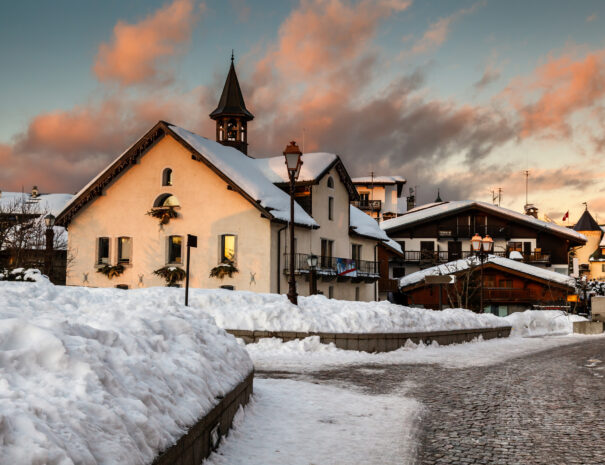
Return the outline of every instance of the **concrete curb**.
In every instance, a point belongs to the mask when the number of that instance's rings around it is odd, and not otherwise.
[[[511,326],[503,327],[423,332],[397,333],[334,333],[312,332],[271,331],[225,330],[229,333],[244,340],[246,344],[256,342],[264,338],[280,338],[285,342],[297,339],[301,339],[312,336],[320,336],[320,342],[325,344],[334,343],[339,349],[372,352],[386,352],[395,350],[405,345],[408,340],[418,344],[421,340],[425,345],[435,341],[440,345],[446,345],[471,341],[480,336],[484,339],[502,338],[510,336]]]
[[[232,424],[233,418],[240,406],[247,404],[253,391],[253,370],[236,388],[223,397],[217,405],[185,434],[172,446],[157,456],[151,465],[198,465],[215,450],[221,437],[227,434]]]

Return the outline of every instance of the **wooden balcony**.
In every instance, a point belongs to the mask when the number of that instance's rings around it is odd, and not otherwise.
[[[352,205],[364,211],[368,211],[379,212],[382,207],[382,200],[361,200],[359,201],[352,201]]]
[[[471,258],[474,254],[470,251],[452,252],[448,251],[440,251],[436,252],[430,251],[404,251],[405,263],[417,263],[421,265],[435,265],[461,259]],[[534,252],[526,254],[522,254],[524,263],[535,264],[542,264],[549,265],[551,262],[551,256],[550,252]],[[503,251],[497,251],[492,254],[501,257],[507,257],[508,253]]]

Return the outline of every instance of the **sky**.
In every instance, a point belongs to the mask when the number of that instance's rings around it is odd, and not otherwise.
[[[569,210],[572,223],[578,219],[586,204],[597,219],[605,223],[605,1],[535,1],[305,0],[207,0],[142,0],[91,2],[60,0],[52,2],[4,2],[0,25],[0,191],[28,190],[36,184],[42,192],[75,192],[161,119],[214,138],[214,124],[207,116],[216,107],[234,49],[236,68],[248,109],[256,116],[249,126],[249,153],[256,157],[280,155],[289,140],[304,141],[304,151],[326,151],[340,154],[351,176],[402,175],[416,191],[419,203],[433,202],[438,190],[444,200],[472,199],[492,202],[492,191],[502,188],[502,205],[522,212],[526,199],[524,170],[529,170],[528,201],[557,221]]]

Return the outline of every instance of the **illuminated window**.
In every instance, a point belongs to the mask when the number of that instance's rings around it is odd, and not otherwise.
[[[226,234],[221,236],[221,253],[220,262],[231,262],[235,261],[236,255],[236,236],[234,235]]]
[[[182,256],[182,252],[183,236],[169,236],[168,241],[168,262],[172,264],[183,264]]]
[[[128,237],[118,237],[118,264],[127,264],[131,262],[132,256],[132,238]]]
[[[109,245],[110,239],[107,237],[100,237],[97,241],[97,264],[101,265],[110,263],[109,256]]]

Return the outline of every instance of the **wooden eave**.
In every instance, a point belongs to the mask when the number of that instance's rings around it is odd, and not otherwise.
[[[559,237],[581,245],[585,244],[585,242],[578,238],[576,238],[556,230],[545,227],[541,227],[530,222],[525,222],[522,220],[484,207],[478,204],[471,204],[459,209],[445,212],[431,216],[427,218],[422,218],[409,224],[394,227],[389,231],[395,234],[396,232],[404,231],[422,224],[429,223],[442,218],[456,215],[469,210],[476,209],[490,215],[504,219],[518,224],[522,224],[532,229]]]
[[[388,251],[396,255],[401,258],[405,258],[405,254],[401,252],[400,252],[389,245],[388,242],[384,241],[380,241],[382,242],[378,245],[381,246],[385,248]]]
[[[167,134],[169,134],[191,152],[194,160],[202,162],[227,183],[229,187],[241,195],[260,211],[261,216],[271,220],[275,220],[269,209],[263,207],[239,186],[210,162],[176,133],[170,129],[169,124],[160,120],[156,125],[111,165],[92,183],[71,202],[57,217],[56,224],[67,228],[73,217],[84,207],[102,194],[103,190],[123,172],[133,165],[152,147]]]

